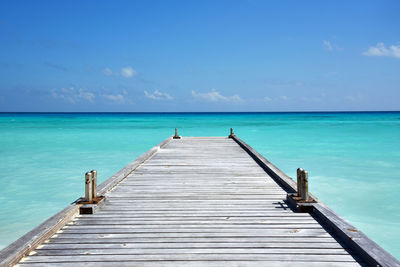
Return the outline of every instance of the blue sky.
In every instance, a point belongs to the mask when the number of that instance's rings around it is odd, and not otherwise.
[[[400,1],[169,1],[0,1],[0,111],[133,111],[313,111],[400,110]]]

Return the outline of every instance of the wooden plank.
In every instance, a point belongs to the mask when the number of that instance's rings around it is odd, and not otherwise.
[[[114,211],[131,211],[139,214],[141,213],[145,214],[160,213],[166,214],[167,213],[178,213],[182,214],[187,213],[195,214],[214,213],[220,214],[218,213],[226,214],[231,213],[231,215],[243,215],[262,212],[266,216],[276,216],[275,212],[284,212],[291,213],[283,216],[308,216],[299,213],[295,213],[284,203],[279,203],[271,202],[259,204],[255,206],[245,203],[226,204],[222,203],[218,205],[213,203],[202,202],[179,205],[179,203],[174,203],[170,205],[167,203],[158,203],[150,202],[135,204],[135,202],[122,203],[119,199],[118,201],[107,202],[106,201],[104,207],[95,214],[104,214],[111,213]],[[151,209],[152,206],[155,209]]]
[[[217,248],[290,248],[299,249],[299,243],[269,242],[238,242],[234,243],[230,242],[203,242],[205,243],[197,242],[162,242],[158,243],[150,242],[148,243],[109,243],[105,244],[81,243],[69,243],[65,244],[55,243],[46,243],[38,247],[37,250],[54,250],[56,249],[60,250],[79,249],[104,249],[108,248],[113,249],[153,248],[206,248],[210,249]],[[306,242],[302,242],[301,249],[340,249],[344,247],[337,243]]]
[[[246,222],[250,222],[271,223],[275,222],[276,223],[281,222],[279,223],[304,222],[311,222],[319,224],[315,219],[309,217],[293,216],[288,216],[290,213],[281,214],[277,213],[266,215],[261,216],[253,215],[248,216],[242,215],[228,215],[230,214],[222,215],[218,214],[210,215],[195,215],[189,214],[167,215],[163,216],[162,214],[150,214],[138,215],[134,213],[126,214],[122,214],[119,218],[114,214],[103,214],[109,216],[104,216],[101,213],[99,217],[88,218],[88,217],[80,218],[76,220],[72,220],[71,222],[81,222],[98,220],[104,220],[104,221],[113,219],[118,222],[131,221],[131,222],[140,220],[145,221],[151,220],[154,221],[162,220],[162,218],[165,218],[165,221],[187,221],[194,220],[200,222],[214,221],[231,222],[237,222],[241,221]]]
[[[163,237],[168,238],[172,237],[174,238],[178,237],[183,238],[212,238],[235,237],[240,239],[244,237],[267,237],[265,238],[274,237],[286,238],[293,237],[291,238],[302,237],[330,237],[331,235],[324,231],[313,229],[303,229],[299,230],[293,229],[278,230],[273,229],[266,233],[260,234],[258,230],[243,232],[234,231],[226,232],[199,232],[194,233],[190,232],[179,231],[169,232],[162,231],[158,232],[146,232],[142,231],[127,233],[84,233],[83,231],[72,233],[68,233],[65,231],[58,235],[57,233],[54,237],[62,236],[64,238],[76,238],[77,240],[90,239],[120,238],[146,238]]]
[[[107,233],[116,234],[125,234],[129,235],[142,234],[160,234],[164,233],[168,234],[170,233],[175,234],[225,234],[253,236],[259,235],[260,236],[323,236],[327,234],[326,230],[321,227],[316,229],[298,228],[295,229],[287,228],[283,225],[280,229],[271,229],[264,227],[256,228],[258,229],[233,227],[227,228],[212,228],[206,227],[190,229],[184,226],[180,227],[167,228],[155,226],[151,228],[147,228],[131,227],[127,228],[107,227],[98,227],[90,228],[86,227],[82,228],[76,227],[66,227],[59,231],[62,235],[75,234],[109,234]],[[196,221],[191,221],[190,224],[196,224]]]
[[[117,237],[103,236],[99,238],[83,238],[79,240],[79,244],[126,244],[135,243],[133,244],[142,243],[215,243],[242,243],[246,242],[251,244],[262,243],[269,243],[273,244],[278,243],[285,243],[296,244],[299,246],[304,243],[333,244],[331,243],[338,244],[336,240],[330,236],[316,237],[303,237],[299,236],[293,237],[269,237],[247,236],[243,236],[240,238],[230,236],[226,237],[208,236],[198,237],[176,236],[168,237],[155,235],[157,236],[136,236],[135,238],[129,237]],[[48,244],[76,244],[78,236],[74,235],[70,237],[62,235],[56,235],[48,241]]]
[[[271,254],[290,254],[313,255],[348,255],[348,252],[344,248],[326,249],[320,248],[316,249],[310,248],[305,249],[303,248],[254,248],[250,247],[242,248],[168,248],[165,247],[161,248],[105,248],[89,249],[85,248],[65,249],[56,249],[46,250],[40,249],[35,251],[35,256],[66,256],[70,255],[75,257],[81,255],[140,255],[153,255],[176,254],[257,254],[262,254],[266,255]]]
[[[277,201],[282,200],[282,198],[286,196],[285,194],[263,195],[256,195],[250,194],[246,195],[242,194],[242,195],[236,194],[238,195],[211,194],[205,195],[207,194],[201,195],[195,194],[189,195],[191,194],[161,195],[154,196],[144,195],[131,195],[127,196],[126,194],[119,194],[117,191],[113,196],[114,199],[132,200],[132,201],[136,200],[143,201],[141,200],[157,202],[159,201],[163,202],[170,201],[183,201],[181,200],[190,201],[194,201],[198,200],[203,201],[236,201],[270,201],[268,200]]]
[[[290,211],[290,208],[284,203],[265,202],[261,203],[248,202],[244,203],[243,202],[237,203],[228,203],[230,202],[219,203],[215,201],[213,202],[194,202],[189,203],[181,204],[177,202],[169,204],[168,202],[160,202],[156,203],[151,201],[148,201],[144,203],[137,203],[137,201],[126,201],[125,206],[121,205],[119,209],[115,206],[111,208],[114,210],[122,210],[133,211],[137,208],[141,208],[152,207],[159,209],[168,208],[189,208],[187,207],[196,208],[207,209],[215,207],[217,208],[230,208],[234,209],[255,208],[262,208],[279,210],[283,210]],[[108,205],[101,210],[105,212],[108,208]],[[111,202],[117,204],[121,202],[120,200]]]
[[[214,216],[218,216],[223,218],[230,217],[262,217],[270,219],[271,218],[285,218],[283,219],[292,218],[309,218],[316,223],[318,223],[306,213],[297,213],[289,212],[282,214],[282,212],[278,211],[272,214],[271,211],[265,212],[269,210],[258,210],[254,211],[244,210],[240,211],[232,210],[234,211],[214,210],[207,211],[201,210],[193,210],[186,211],[188,210],[179,211],[173,210],[167,211],[143,210],[136,210],[134,213],[126,215],[127,214],[122,214],[117,219],[121,220],[133,218],[151,216],[174,217],[178,216],[183,217],[185,216],[190,217],[205,216],[209,217]],[[115,215],[107,213],[100,212],[92,215],[81,215],[76,218],[72,221],[97,220],[103,218],[106,220],[108,217],[110,220],[115,219]]]
[[[93,267],[104,266],[122,266],[149,267],[174,267],[178,266],[195,267],[201,267],[205,266],[214,267],[219,267],[223,266],[232,267],[256,267],[265,266],[288,267],[293,267],[293,262],[276,261],[227,261],[217,260],[215,261],[146,261],[136,261],[114,262],[79,262],[79,266],[89,266]],[[296,261],[296,266],[313,267],[318,267],[322,266],[327,267],[349,267],[360,266],[357,262],[328,262],[316,261],[312,262],[306,261]],[[77,263],[73,262],[57,262],[57,266],[62,267],[76,267]],[[19,266],[43,267],[43,263],[20,263]]]
[[[103,232],[106,233],[112,232],[113,233],[120,233],[153,232],[209,232],[220,232],[217,230],[221,229],[221,232],[238,232],[246,230],[256,231],[275,230],[289,230],[297,232],[297,231],[307,229],[313,229],[324,230],[319,224],[311,223],[293,223],[281,224],[277,223],[265,224],[244,223],[240,224],[214,223],[216,224],[208,223],[203,224],[191,223],[185,223],[181,224],[177,223],[164,224],[150,223],[115,224],[111,223],[94,223],[90,225],[81,224],[79,225],[69,225],[62,229],[58,234],[67,233],[78,233],[84,231],[84,233],[92,232],[97,233]]]
[[[122,255],[118,254],[110,255],[94,255],[54,256],[56,255],[48,256],[34,256],[25,258],[24,262],[48,263],[71,262],[79,263],[80,262],[115,262],[138,261],[177,261],[181,260],[212,261],[288,261],[295,263],[297,261],[307,261],[311,262],[316,261],[322,262],[326,261],[333,262],[356,262],[354,258],[348,254],[346,255],[313,255],[291,254],[233,254],[229,253],[223,254],[200,254],[193,253],[191,254],[160,254],[142,255]]]
[[[87,226],[86,229],[90,229],[89,225],[108,225],[112,226],[117,225],[121,226],[128,225],[134,226],[141,225],[156,225],[161,227],[163,225],[179,225],[183,227],[187,225],[191,225],[206,226],[211,224],[220,225],[230,225],[234,226],[245,225],[249,227],[251,225],[259,227],[266,227],[273,225],[280,225],[282,229],[289,226],[287,225],[302,225],[302,227],[306,227],[303,225],[321,225],[316,222],[312,220],[301,220],[297,219],[293,220],[288,220],[287,218],[283,218],[279,220],[270,220],[270,218],[267,220],[258,219],[236,220],[225,219],[217,220],[198,220],[195,218],[188,219],[174,218],[169,220],[161,221],[154,220],[158,218],[153,218],[146,220],[139,218],[130,219],[124,220],[111,220],[113,219],[106,220],[102,219],[84,220],[79,220],[71,222],[68,226],[77,225]]]
[[[234,189],[226,188],[220,190],[214,189],[206,189],[200,188],[194,189],[189,187],[180,188],[186,191],[182,192],[177,192],[172,188],[159,188],[158,190],[150,189],[138,189],[134,186],[127,186],[122,189],[118,189],[114,190],[114,193],[125,194],[129,193],[136,196],[145,196],[158,194],[163,195],[172,195],[176,196],[193,195],[201,196],[204,195],[220,195],[218,194],[227,195],[243,195],[247,196],[258,195],[264,196],[269,195],[282,195],[287,196],[282,191],[274,189],[264,188],[244,188],[240,192]]]

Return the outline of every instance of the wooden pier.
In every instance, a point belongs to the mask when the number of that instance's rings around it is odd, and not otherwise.
[[[231,132],[230,137],[180,137],[176,134],[150,150],[99,186],[98,194],[106,197],[97,204],[82,204],[81,200],[75,202],[0,252],[0,262],[1,266],[98,266],[361,266],[400,266],[399,262],[367,237],[311,195],[308,212],[298,212],[299,207],[288,205],[287,194],[296,193],[297,187],[296,183]],[[79,214],[85,212],[92,210],[94,214]]]

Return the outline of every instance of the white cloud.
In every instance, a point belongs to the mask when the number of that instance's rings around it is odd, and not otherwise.
[[[103,70],[103,74],[107,76],[109,76],[113,74],[112,70],[110,68],[106,68]]]
[[[323,40],[322,43],[323,47],[328,51],[337,51],[344,50],[336,44],[332,42],[327,40]]]
[[[271,97],[265,96],[266,97],[262,98],[262,101],[266,103],[275,102],[288,101],[289,99],[289,97],[284,95],[280,95],[282,96]]]
[[[324,40],[323,41],[323,45],[325,48],[326,49],[329,51],[332,51],[334,49],[333,46],[330,41]]]
[[[273,100],[271,98],[266,96],[266,97],[263,98],[264,102],[268,102],[267,103]]]
[[[301,80],[286,80],[274,79],[270,79],[265,81],[265,85],[269,87],[276,88],[289,88],[298,87],[307,86],[307,83]]]
[[[110,94],[103,94],[103,98],[104,97],[109,100],[113,102],[121,103],[125,103],[125,99],[124,95],[120,94],[114,94],[116,95]]]
[[[363,55],[368,56],[385,56],[389,57],[400,58],[400,45],[392,45],[388,47],[387,48],[383,42],[381,42],[379,43],[376,44],[378,45],[369,47],[369,49],[363,53]]]
[[[115,103],[129,103],[129,98],[127,98],[127,94],[128,94],[126,90],[122,90],[121,92],[113,93],[108,92],[102,89],[101,92],[93,92],[86,89],[80,88],[79,89],[72,87],[68,88],[54,89],[51,93],[53,98],[63,100],[73,104],[81,103],[86,102],[94,103],[96,98],[99,99],[106,100],[106,102]]]
[[[114,72],[109,68],[108,67],[104,69],[103,70],[103,74],[107,76],[109,76],[113,75],[118,76],[120,75],[126,78],[130,78],[136,75],[138,75],[137,74],[136,70],[129,66],[127,66],[122,68],[121,68],[120,72],[116,71],[117,72]]]
[[[94,102],[95,96],[92,92],[88,92],[83,90],[84,89],[79,89],[78,99],[79,98],[84,99],[92,103]]]
[[[124,77],[129,78],[137,74],[136,70],[135,70],[131,67],[130,66],[126,66],[121,69],[121,75]]]
[[[244,101],[240,98],[240,96],[236,94],[231,96],[226,96],[222,95],[217,91],[214,89],[213,88],[210,92],[206,93],[196,93],[196,92],[192,90],[192,97],[208,101],[213,102],[220,102],[218,101],[227,102],[240,102]]]
[[[157,100],[173,100],[174,98],[167,93],[163,93],[157,90],[156,90],[152,93],[150,93],[145,90],[144,92],[145,96],[146,97],[150,99]]]
[[[288,97],[284,95],[280,96],[279,99],[283,101],[287,101],[288,99]]]
[[[345,99],[352,102],[358,102],[366,100],[366,96],[364,94],[360,93],[356,93],[352,95],[349,95],[345,96]]]
[[[322,93],[321,96],[307,96],[309,97],[304,96],[300,98],[301,101],[310,102],[321,102],[324,96]]]
[[[73,87],[69,87],[71,88],[62,88],[57,90],[57,89],[52,91],[52,97],[58,99],[62,99],[69,102],[73,104],[80,101],[87,101],[94,104],[95,94],[87,90],[82,88],[76,89]]]

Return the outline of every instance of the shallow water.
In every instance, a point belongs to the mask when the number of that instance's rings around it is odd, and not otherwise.
[[[400,112],[385,113],[275,113],[131,114],[114,113],[106,114],[0,114],[0,220],[0,247],[4,247],[79,197],[83,194],[83,175],[87,170],[98,169],[100,183],[141,154],[173,133],[173,128],[177,127],[182,136],[227,136],[230,126],[234,128],[237,135],[252,146],[290,176],[295,177],[296,168],[301,167],[309,171],[310,191],[396,257],[400,259],[400,205],[397,194],[400,190]]]

